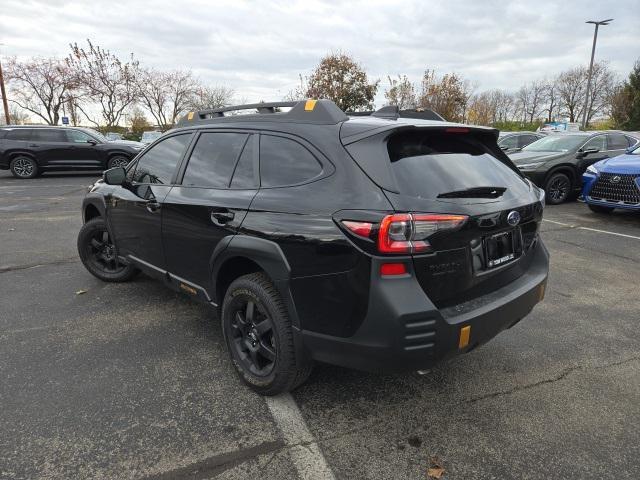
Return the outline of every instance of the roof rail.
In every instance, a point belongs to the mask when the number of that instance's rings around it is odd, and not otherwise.
[[[399,118],[409,118],[440,121],[445,121],[445,119],[433,110],[421,108],[409,109],[400,110],[398,106],[390,105],[381,108],[374,112],[349,112],[349,115],[356,116],[369,116],[381,118],[397,120]]]
[[[188,113],[178,122],[177,126],[182,127],[210,121],[231,116],[224,113],[243,110],[255,110],[258,114],[238,115],[232,116],[235,121],[248,121],[253,120],[263,115],[276,115],[280,121],[293,121],[302,123],[323,124],[336,124],[349,119],[344,112],[333,102],[329,100],[305,100],[294,102],[278,102],[237,105],[213,109],[202,110]],[[279,109],[291,107],[288,112],[283,112]]]

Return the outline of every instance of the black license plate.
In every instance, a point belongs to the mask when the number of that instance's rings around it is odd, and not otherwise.
[[[486,263],[487,268],[493,268],[509,262],[515,259],[517,255],[516,246],[514,241],[515,235],[515,231],[512,230],[489,236],[484,238],[484,243]]]

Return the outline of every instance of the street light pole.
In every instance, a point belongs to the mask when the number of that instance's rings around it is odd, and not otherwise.
[[[608,20],[596,21],[588,21],[584,23],[590,23],[595,25],[594,35],[588,77],[584,111],[583,114],[582,126],[583,130],[586,130],[587,122],[587,115],[589,108],[589,100],[591,84],[592,74],[595,52],[596,43],[597,39],[598,29],[600,25],[607,25],[614,19],[606,19]]]
[[[8,105],[8,101],[6,93],[3,74],[1,62],[1,57],[0,60],[0,95],[2,96],[4,112],[5,116],[5,121],[7,125],[11,125]]]

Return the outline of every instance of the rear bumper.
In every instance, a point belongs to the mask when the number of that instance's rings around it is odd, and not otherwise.
[[[439,361],[469,351],[491,339],[503,330],[509,328],[526,316],[543,297],[548,274],[548,252],[540,240],[528,254],[533,256],[530,267],[526,273],[510,284],[482,297],[451,307],[439,310],[430,302],[413,274],[400,278],[377,278],[378,267],[372,267],[372,285],[367,316],[355,335],[347,338],[336,337],[302,330],[301,334],[306,351],[314,360],[361,370],[382,372],[424,369]],[[460,329],[471,326],[468,345],[459,349]]]

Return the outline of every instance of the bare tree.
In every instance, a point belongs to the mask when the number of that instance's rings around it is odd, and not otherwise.
[[[344,111],[351,111],[359,109],[372,109],[379,82],[378,80],[370,83],[365,70],[350,56],[344,53],[336,53],[325,56],[320,62],[308,79],[308,89],[306,93],[308,98],[323,98],[332,100]]]
[[[101,119],[107,127],[118,125],[124,113],[137,99],[138,90],[137,85],[137,78],[139,74],[139,62],[131,55],[128,61],[123,61],[109,51],[103,49],[87,40],[88,45],[87,50],[75,44],[70,45],[71,52],[66,61],[79,88],[88,98],[99,105]],[[87,114],[81,104],[76,105],[80,109],[87,119],[96,125],[100,123]]]
[[[233,89],[222,86],[199,86],[194,89],[186,107],[191,110],[203,110],[224,107],[233,104],[233,101],[235,93]]]
[[[51,125],[56,125],[59,121],[61,109],[66,100],[67,93],[75,86],[68,68],[65,62],[52,58],[35,58],[22,62],[12,59],[8,62],[6,75],[12,90],[10,101],[14,103],[19,107],[30,112]]]
[[[598,62],[593,65],[591,88],[589,96],[587,100],[587,124],[596,116],[602,114],[611,114],[611,107],[610,98],[615,88],[616,82],[615,76],[608,67],[607,62]]]
[[[560,74],[557,78],[555,83],[557,88],[559,100],[559,105],[563,114],[569,117],[569,122],[576,122],[580,116],[585,102],[584,101],[586,86],[586,69],[583,67],[575,67]]]
[[[518,108],[524,122],[533,123],[542,112],[542,107],[545,99],[546,91],[546,84],[542,81],[537,80],[524,85],[517,91],[516,96]]]
[[[558,108],[558,91],[557,87],[554,82],[545,81],[544,89],[545,107],[543,111],[546,111],[547,122],[552,122],[555,117],[555,113]]]
[[[197,88],[197,83],[190,71],[183,71],[159,72],[151,69],[141,70],[138,79],[138,88],[139,102],[152,116],[162,129],[166,129],[172,126],[178,117],[186,111]]]
[[[492,92],[488,91],[486,92],[482,92],[473,96],[470,100],[468,110],[467,119],[469,123],[480,125],[490,125],[495,121],[496,115],[496,106]]]
[[[283,100],[286,101],[298,101],[303,100],[307,98],[306,93],[308,89],[307,83],[307,79],[300,74],[299,75],[299,84],[295,88],[290,90],[284,95]]]
[[[9,109],[9,115],[12,125],[22,125],[29,124],[31,121],[29,114],[22,109],[12,105]],[[6,124],[4,113],[0,113],[0,125]]]
[[[412,108],[415,108],[417,103],[416,95],[414,85],[411,83],[406,75],[398,75],[398,79],[387,76],[389,83],[389,88],[384,93],[384,95],[388,105],[396,105],[400,110]]]

